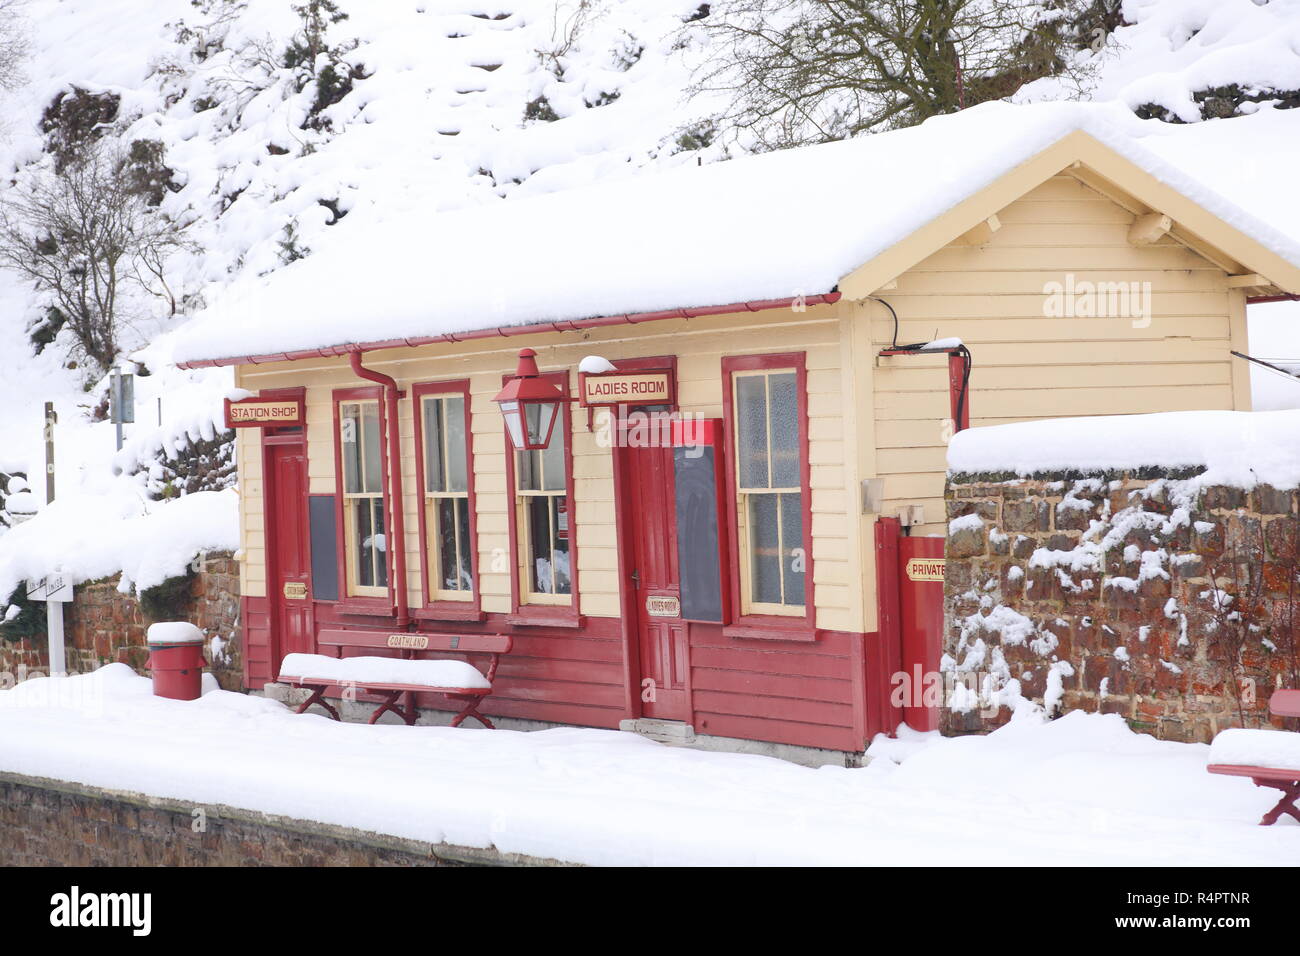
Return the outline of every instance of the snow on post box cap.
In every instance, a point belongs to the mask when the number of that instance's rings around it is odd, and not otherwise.
[[[204,639],[202,632],[194,624],[187,622],[160,622],[151,625],[148,629],[146,640],[149,645],[162,645],[192,643],[201,643]]]

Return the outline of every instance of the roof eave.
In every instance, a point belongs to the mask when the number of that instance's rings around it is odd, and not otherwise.
[[[836,303],[841,297],[841,292],[833,289],[823,293],[764,300],[756,300],[719,305],[611,315],[569,320],[560,320],[413,337],[376,340],[281,352],[239,355],[202,359],[193,359],[175,363],[179,368],[186,369],[291,362],[307,359],[340,357],[353,353],[451,343],[497,337],[510,337],[557,332],[576,331],[609,326],[745,312],[756,312]]]

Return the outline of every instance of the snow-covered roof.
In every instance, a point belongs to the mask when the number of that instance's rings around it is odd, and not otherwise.
[[[828,293],[849,273],[1075,131],[1083,131],[1273,253],[1300,269],[1300,190],[1295,189],[1293,156],[1300,155],[1300,117],[1266,108],[1255,116],[1182,127],[1138,119],[1118,105],[991,103],[905,130],[704,166],[649,173],[636,178],[451,212],[416,206],[399,210],[380,205],[358,209],[339,227],[347,236],[268,276],[239,282],[177,335],[174,357],[183,363],[531,324]]]

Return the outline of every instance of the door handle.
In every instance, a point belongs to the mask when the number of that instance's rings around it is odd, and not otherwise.
[[[634,589],[640,589],[639,569],[632,569],[631,578]]]

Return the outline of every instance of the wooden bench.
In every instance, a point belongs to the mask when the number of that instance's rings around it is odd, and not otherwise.
[[[1250,777],[1257,786],[1274,788],[1283,791],[1277,804],[1264,815],[1260,825],[1272,825],[1285,813],[1300,822],[1300,809],[1295,805],[1300,798],[1300,733],[1260,729],[1232,729],[1219,734],[1215,740],[1216,748],[1222,739],[1226,744],[1220,750],[1227,751],[1234,745],[1245,744],[1248,751],[1251,744],[1274,745],[1280,742],[1275,735],[1280,733],[1295,739],[1295,748],[1298,760],[1297,765],[1292,767],[1263,766],[1244,762],[1211,762],[1206,769],[1212,773]],[[1285,717],[1300,718],[1300,690],[1277,690],[1269,700],[1270,712]],[[1216,756],[1213,747],[1209,758],[1214,761]],[[1266,735],[1260,737],[1248,735]]]
[[[334,649],[334,654],[289,654],[282,664],[278,681],[311,690],[311,694],[295,711],[301,714],[316,703],[323,707],[335,721],[341,719],[337,710],[325,699],[324,692],[332,686],[381,694],[382,700],[367,722],[374,724],[383,713],[392,711],[410,726],[416,721],[415,693],[439,694],[457,701],[462,706],[450,724],[457,728],[471,715],[487,728],[495,729],[490,720],[478,712],[479,705],[490,694],[501,654],[510,653],[513,639],[504,635],[401,633],[334,629],[319,632],[317,646]],[[490,660],[484,673],[463,660],[415,659],[414,654],[421,651],[443,651],[485,656]],[[399,651],[401,656],[343,656],[345,648],[382,648]],[[406,698],[399,706],[398,697]]]

